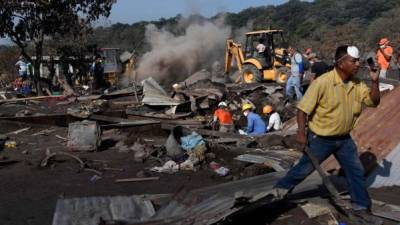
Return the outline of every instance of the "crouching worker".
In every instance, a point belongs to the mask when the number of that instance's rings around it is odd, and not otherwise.
[[[234,132],[234,127],[232,118],[231,114],[227,109],[227,105],[225,102],[221,102],[218,104],[218,108],[214,113],[213,122],[212,120],[213,129],[216,129],[218,122],[219,124],[219,131],[222,132]]]
[[[269,116],[267,129],[266,127],[267,132],[278,131],[282,129],[282,124],[280,116],[274,109],[271,105],[265,105],[263,108],[263,113],[265,117]]]
[[[266,131],[266,126],[264,122],[260,116],[252,111],[252,105],[247,103],[244,103],[242,107],[243,114],[247,117],[247,126],[246,133],[251,136],[261,135],[265,133]]]

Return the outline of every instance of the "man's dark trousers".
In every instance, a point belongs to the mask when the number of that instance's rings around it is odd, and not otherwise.
[[[320,163],[327,159],[332,153],[335,156],[345,173],[349,192],[351,197],[354,209],[366,209],[370,208],[371,202],[367,191],[363,167],[358,157],[356,146],[350,135],[348,135],[337,137],[322,137],[317,135],[312,132],[308,132],[308,143],[310,151],[317,157]],[[285,177],[278,181],[275,187],[277,188],[292,189],[314,171],[314,168],[308,156],[304,154],[298,163],[292,168],[288,172]]]

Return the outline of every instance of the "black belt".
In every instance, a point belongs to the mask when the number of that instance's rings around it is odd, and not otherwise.
[[[331,140],[338,140],[351,138],[350,134],[340,135],[326,136],[322,136],[317,134],[310,130],[308,132],[312,135],[322,139]]]

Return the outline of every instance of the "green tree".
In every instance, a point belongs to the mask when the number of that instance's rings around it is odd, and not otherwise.
[[[96,20],[103,16],[108,17],[112,6],[116,0],[38,0],[34,1],[24,0],[0,0],[1,4],[0,11],[2,18],[0,21],[0,37],[9,37],[20,49],[23,56],[34,65],[35,72],[34,81],[38,94],[42,94],[39,81],[40,75],[40,65],[43,53],[43,45],[46,40],[51,38],[55,35],[59,35],[70,34],[79,35],[83,27],[90,26],[91,22]],[[34,61],[28,53],[27,48],[33,45],[33,52],[36,57]]]

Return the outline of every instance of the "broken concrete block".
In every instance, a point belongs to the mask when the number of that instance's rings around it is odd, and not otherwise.
[[[71,123],[69,124],[68,133],[68,141],[67,146],[70,150],[75,151],[95,151],[100,146],[101,142],[101,131],[99,126],[96,121],[92,121],[84,120],[85,121]]]

